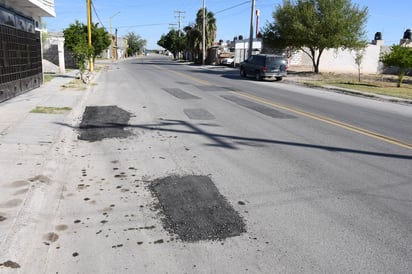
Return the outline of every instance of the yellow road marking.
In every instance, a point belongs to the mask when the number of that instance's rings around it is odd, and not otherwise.
[[[210,83],[208,81],[199,79],[195,77],[190,76],[186,74],[176,71],[172,70],[169,71],[180,76],[187,78],[204,85],[210,85]]]
[[[408,149],[412,149],[412,144],[381,134],[358,127],[345,123],[323,116],[308,112],[295,108],[288,106],[276,103],[272,101],[242,92],[231,92],[234,94],[262,103],[285,110],[298,114],[320,121],[340,127],[358,133],[389,143]]]

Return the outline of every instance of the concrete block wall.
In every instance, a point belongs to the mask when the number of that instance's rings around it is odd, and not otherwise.
[[[355,61],[356,52],[354,50],[346,49],[328,49],[323,52],[320,61],[319,71],[322,72],[351,73],[358,73],[358,67]],[[391,48],[380,43],[377,44],[370,44],[365,48],[361,65],[361,73],[368,74],[377,74],[382,72],[382,65],[379,61],[381,52],[389,50]],[[297,51],[289,60],[289,65],[294,66],[306,67],[311,70],[312,66],[312,62],[308,55],[302,51]]]

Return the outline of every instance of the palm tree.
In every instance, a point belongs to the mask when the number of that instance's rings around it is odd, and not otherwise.
[[[190,56],[189,60],[193,61],[198,58],[199,52],[200,52],[202,37],[202,33],[198,31],[194,24],[189,26],[185,26],[183,30],[185,31],[186,35],[186,45]]]
[[[205,31],[206,49],[213,45],[214,42],[216,37],[216,31],[217,29],[216,24],[216,20],[214,16],[213,12],[207,11],[207,9],[205,9],[205,17],[206,15],[205,22],[206,20]],[[196,20],[195,28],[201,33],[202,33],[203,21],[203,8],[202,8],[198,10]]]

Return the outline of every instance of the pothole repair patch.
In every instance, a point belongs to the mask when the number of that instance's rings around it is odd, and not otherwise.
[[[158,201],[157,206],[163,216],[162,220],[164,228],[171,233],[177,235],[182,241],[191,242],[195,242],[203,240],[222,240],[229,237],[239,236],[247,230],[244,222],[240,215],[236,212],[223,195],[221,195],[212,180],[206,176],[199,176],[191,175],[182,177],[171,176],[153,181],[149,187],[151,191]]]
[[[132,114],[116,106],[88,106],[85,110],[79,127],[80,133],[78,139],[92,142],[96,141],[100,141],[106,138],[127,138],[132,133],[125,129],[128,125],[131,115]]]

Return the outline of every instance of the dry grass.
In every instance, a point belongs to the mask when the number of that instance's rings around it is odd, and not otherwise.
[[[64,89],[70,89],[80,91],[85,91],[88,87],[88,85],[83,82],[83,81],[79,79],[75,79],[61,86]]]
[[[37,107],[29,112],[34,113],[51,114],[64,114],[70,111],[72,109],[69,107],[53,107],[39,106],[35,106]]]
[[[53,78],[54,80],[55,75],[49,74],[44,74],[44,83],[50,82]]]
[[[361,75],[361,82],[358,81],[358,75],[348,74],[344,74],[324,73],[316,74],[309,72],[292,74],[290,75],[296,78],[298,81],[311,86],[334,86],[357,91],[396,97],[407,99],[412,99],[412,77],[405,76],[402,85],[399,89],[397,86],[397,76],[393,75]]]

